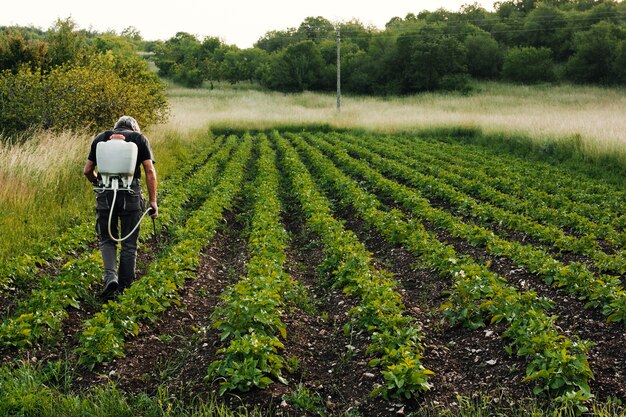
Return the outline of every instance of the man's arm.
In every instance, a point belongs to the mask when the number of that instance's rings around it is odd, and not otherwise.
[[[92,161],[88,159],[85,164],[83,172],[87,179],[93,184],[95,184],[97,180],[97,176],[95,174],[95,163]]]
[[[149,205],[153,210],[150,216],[155,219],[158,215],[157,194],[157,180],[156,171],[152,162],[152,160],[148,159],[144,161],[143,160],[142,165],[145,173],[149,199]]]

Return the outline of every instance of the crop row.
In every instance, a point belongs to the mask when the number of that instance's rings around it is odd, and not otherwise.
[[[258,137],[258,153],[256,178],[250,191],[251,211],[251,221],[248,242],[250,259],[247,265],[247,275],[220,295],[223,301],[212,313],[212,326],[221,332],[221,341],[227,341],[229,345],[217,351],[222,357],[211,364],[208,371],[209,378],[220,380],[220,393],[235,389],[246,392],[252,387],[264,388],[273,382],[272,377],[286,383],[280,372],[285,363],[279,352],[284,347],[279,337],[286,338],[286,326],[281,320],[287,296],[295,284],[284,270],[283,265],[286,259],[285,250],[287,243],[286,231],[281,224],[281,206],[278,194],[280,177],[275,162],[275,153],[270,147],[266,136],[262,134]]]
[[[453,247],[442,243],[419,222],[405,219],[396,209],[386,212],[380,209],[381,203],[372,195],[365,192],[314,147],[308,144],[301,137],[291,137],[295,144],[326,188],[345,204],[354,208],[356,214],[388,240],[403,245],[416,254],[424,264],[445,276],[453,279],[449,300],[443,307],[447,316],[454,322],[459,321],[471,328],[484,326],[484,319],[493,322],[505,321],[509,325],[504,335],[509,339],[509,349],[526,358],[531,362],[527,365],[525,381],[535,381],[535,393],[546,392],[557,396],[564,401],[584,401],[591,396],[587,380],[593,377],[586,356],[589,344],[576,338],[571,339],[559,334],[555,325],[555,319],[544,312],[550,305],[548,300],[539,297],[532,291],[521,293],[506,283],[505,279],[489,271],[487,266],[476,263],[469,256],[457,254]],[[403,187],[386,179],[373,170],[360,172],[364,178],[374,181],[391,196],[400,196],[406,192]]]
[[[402,165],[370,153],[368,157],[372,160],[373,168],[368,165],[349,156],[344,146],[337,145],[333,147],[317,139],[316,144],[325,149],[355,174],[364,176],[371,185],[380,189],[377,181],[382,176],[376,169],[390,175],[400,175],[416,188],[401,187],[404,193],[395,195],[396,201],[416,216],[429,222],[468,242],[474,246],[484,247],[490,254],[509,258],[516,264],[543,278],[547,283],[563,287],[571,293],[588,301],[588,306],[600,308],[610,321],[626,322],[626,294],[618,277],[606,275],[595,275],[583,263],[575,262],[566,265],[533,246],[515,241],[508,241],[496,235],[491,231],[471,223],[466,223],[444,210],[432,207],[429,201],[420,194],[419,190],[431,187],[432,183],[425,183],[409,169]],[[450,192],[445,198],[452,201],[454,190],[441,186],[440,193]]]
[[[576,213],[600,222],[613,224],[616,229],[623,230],[626,224],[624,201],[625,197],[624,193],[587,178],[576,177],[573,181],[571,173],[565,174],[545,164],[527,162],[511,156],[499,157],[483,154],[486,152],[469,146],[449,145],[439,142],[426,142],[404,139],[390,138],[389,144],[398,143],[401,148],[424,155],[432,155],[446,164],[468,169],[487,183],[505,193],[512,193],[520,198],[532,200],[564,212]]]
[[[25,348],[40,340],[51,342],[59,335],[63,323],[68,316],[68,307],[79,308],[82,301],[88,298],[89,294],[94,291],[95,285],[100,279],[102,267],[102,263],[98,250],[69,261],[63,266],[58,274],[54,273],[40,277],[38,285],[29,296],[18,303],[11,316],[0,325],[0,340],[4,345]],[[169,213],[178,213],[186,200],[172,187],[166,184],[166,188],[171,190],[163,201],[161,206]],[[228,154],[230,148],[224,147],[213,159],[214,163],[205,165],[202,174],[211,175],[215,173],[215,168]],[[201,181],[205,181],[202,176],[194,176],[191,182],[196,186],[195,190],[201,189]],[[184,218],[179,215],[178,220]],[[182,190],[188,189],[181,186]],[[211,151],[215,149],[208,147]],[[186,215],[183,210],[181,214]],[[91,233],[93,235],[93,225]]]
[[[402,139],[391,138],[381,144],[354,134],[273,133],[215,139],[187,168],[169,178],[160,201],[162,223],[169,236],[167,244],[142,278],[85,322],[76,347],[79,363],[91,368],[104,361],[124,356],[126,340],[138,335],[141,324],[158,320],[169,306],[180,303],[180,289],[195,276],[202,251],[211,240],[237,195],[244,194],[249,217],[247,273],[239,281],[225,290],[209,321],[224,345],[207,371],[209,380],[220,381],[220,392],[263,388],[277,380],[283,382],[283,341],[287,336],[282,316],[296,285],[284,270],[287,235],[281,222],[280,177],[308,228],[321,238],[325,258],[320,268],[332,276],[335,285],[357,301],[349,313],[352,327],[369,334],[370,365],[379,369],[385,384],[376,390],[385,398],[413,397],[430,388],[429,372],[422,364],[424,334],[417,320],[406,312],[396,281],[387,271],[374,267],[371,255],[353,231],[346,229],[330,203],[331,198],[393,244],[401,245],[416,255],[422,263],[452,283],[442,310],[450,321],[473,329],[500,322],[506,325],[507,351],[527,359],[525,381],[535,383],[535,393],[546,393],[562,401],[583,402],[591,397],[588,382],[593,375],[586,358],[590,343],[560,334],[554,317],[545,313],[553,304],[533,291],[521,292],[489,268],[438,239],[438,228],[497,257],[505,257],[552,284],[562,287],[603,311],[610,320],[626,322],[626,296],[618,277],[595,273],[582,263],[563,264],[533,245],[503,239],[487,228],[493,224],[528,235],[550,248],[582,254],[592,259],[597,269],[624,272],[623,253],[605,254],[594,238],[600,233],[605,240],[621,248],[621,232],[614,226],[596,223],[601,209],[582,217],[585,197],[574,192],[565,200],[578,211],[568,217],[580,238],[561,231],[554,209],[543,205],[533,221],[526,213],[537,201],[515,211],[522,198],[482,183],[481,176],[460,175],[472,169],[470,164],[449,167],[424,143],[402,146]],[[102,266],[98,252],[86,253],[64,265],[58,275],[45,277],[28,298],[16,304],[14,315],[0,324],[0,345],[22,348],[57,337],[70,307],[78,308],[98,281]],[[246,167],[254,159],[254,181],[244,183]],[[433,207],[426,196],[446,203],[454,212]],[[41,262],[25,258],[15,261],[35,270]],[[526,188],[539,197],[545,192],[540,186]],[[382,202],[403,208],[389,210]],[[477,151],[470,160],[482,160]],[[65,238],[80,240],[68,232]],[[71,250],[54,256],[66,256]]]
[[[494,180],[492,176],[484,174],[477,166],[466,168],[452,165],[427,154],[425,150],[412,146],[395,146],[392,140],[384,142],[376,141],[344,135],[341,140],[366,147],[380,156],[392,159],[428,176],[438,178],[468,194],[475,195],[481,199],[505,210],[524,216],[524,222],[530,225],[535,237],[542,241],[551,242],[563,250],[575,252],[579,251],[602,259],[604,255],[598,252],[600,248],[595,239],[602,239],[613,249],[623,248],[626,244],[626,233],[617,231],[610,224],[591,221],[589,217],[610,219],[610,215],[603,212],[602,217],[597,209],[593,207],[593,216],[588,211],[588,217],[572,212],[566,212],[562,206],[558,209],[546,206],[544,196],[536,192],[526,192],[523,198],[500,191],[489,184]],[[582,235],[582,239],[576,239],[555,228],[565,228]],[[531,225],[530,219],[548,227],[544,229],[537,225]],[[621,265],[617,263],[617,268],[624,265],[623,254],[621,254]],[[581,240],[585,243],[580,249],[576,242]],[[484,220],[477,213],[476,220]],[[481,167],[489,162],[484,160]]]
[[[556,194],[560,193],[577,201],[585,201],[592,204],[597,204],[596,197],[607,196],[612,201],[626,197],[626,192],[611,186],[599,179],[591,178],[584,174],[575,171],[561,169],[547,162],[531,161],[509,154],[498,154],[486,147],[470,145],[463,143],[445,142],[435,139],[421,140],[430,145],[436,144],[442,155],[446,154],[459,156],[467,163],[473,164],[485,161],[494,161],[484,166],[487,172],[507,174],[516,180],[522,180],[522,184],[533,184],[550,193]],[[403,142],[413,142],[414,138],[404,138]],[[624,208],[616,207],[622,212]]]
[[[101,275],[102,265],[99,252],[95,251],[68,262],[64,265],[58,275],[53,278],[46,276],[43,283],[26,298],[18,303],[12,317],[8,318],[0,324],[0,345],[10,347],[25,348],[40,340],[50,341],[59,335],[63,322],[68,316],[67,308],[71,307],[79,308],[81,301],[85,299],[98,281]]]
[[[396,289],[397,284],[388,273],[372,266],[369,253],[353,232],[344,228],[341,222],[334,217],[328,200],[318,190],[310,174],[290,144],[277,133],[273,133],[272,138],[280,154],[283,173],[288,179],[294,200],[298,201],[308,227],[321,237],[326,257],[323,264],[325,269],[331,272],[335,279],[334,285],[341,288],[347,294],[358,298],[360,303],[349,311],[357,327],[368,332],[371,338],[368,352],[376,356],[369,365],[381,367],[385,383],[377,392],[386,398],[399,397],[410,398],[430,388],[428,377],[432,372],[424,368],[421,362],[423,350],[421,328],[411,316],[406,315],[400,296]]]
[[[92,367],[101,362],[124,356],[124,346],[126,338],[136,336],[139,330],[139,323],[147,321],[156,321],[160,314],[171,305],[179,302],[178,290],[184,286],[187,279],[193,278],[202,250],[213,236],[221,223],[224,210],[228,210],[241,187],[246,163],[251,153],[252,141],[250,137],[245,137],[227,164],[219,181],[211,191],[210,195],[200,208],[180,227],[173,232],[175,242],[163,252],[152,269],[143,277],[135,282],[115,301],[111,301],[98,313],[84,323],[84,329],[79,338],[80,343],[76,351],[79,356],[79,363]]]
[[[45,247],[37,251],[37,254],[23,254],[0,265],[0,292],[10,292],[14,291],[16,287],[22,288],[26,286],[43,266],[47,265],[52,260],[59,260],[66,257],[70,253],[76,254],[86,247],[89,242],[93,241],[94,236],[93,225],[86,221],[70,228],[60,235],[45,243]]]
[[[193,175],[180,174],[171,179],[171,185],[165,194],[159,197],[160,204],[164,209],[159,212],[159,220],[163,231],[176,229],[184,219],[189,216],[190,211],[205,199],[209,190],[215,185],[217,174],[222,170],[236,143],[236,139],[233,135],[224,140],[218,137],[212,145],[208,145],[207,149],[211,157],[203,162],[201,166],[195,167]]]

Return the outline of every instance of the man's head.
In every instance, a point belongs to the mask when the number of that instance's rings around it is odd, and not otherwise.
[[[140,128],[137,122],[133,117],[129,116],[123,116],[118,119],[114,126],[114,129],[123,128],[125,128],[133,131],[138,133],[142,133],[141,132]]]

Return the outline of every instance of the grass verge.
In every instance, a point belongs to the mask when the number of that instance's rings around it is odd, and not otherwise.
[[[196,397],[193,401],[183,402],[165,388],[160,386],[152,396],[146,393],[130,395],[118,389],[113,382],[78,392],[72,391],[71,386],[75,376],[69,363],[62,360],[41,365],[23,363],[13,367],[6,365],[0,366],[0,415],[7,416],[52,417],[106,417],[110,416],[125,417],[141,416],[146,417],[256,417],[276,415],[272,410],[247,409],[231,410],[217,398],[213,396]],[[455,403],[443,405],[425,405],[420,411],[408,415],[415,417],[573,417],[581,414],[569,406],[547,406],[534,398],[515,404],[508,404],[505,398],[491,397],[477,395],[473,398],[459,397]],[[313,392],[303,391],[299,385],[290,394],[283,396],[286,401],[309,415],[325,415],[322,404]],[[589,415],[601,417],[626,417],[626,411],[617,399],[604,402],[593,402],[589,404]],[[345,413],[344,416],[357,417],[359,413]]]

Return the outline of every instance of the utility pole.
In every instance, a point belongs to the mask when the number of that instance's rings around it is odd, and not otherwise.
[[[341,67],[340,44],[340,28],[337,24],[336,34],[337,54],[336,64],[337,72],[337,113],[340,113],[341,109]]]

